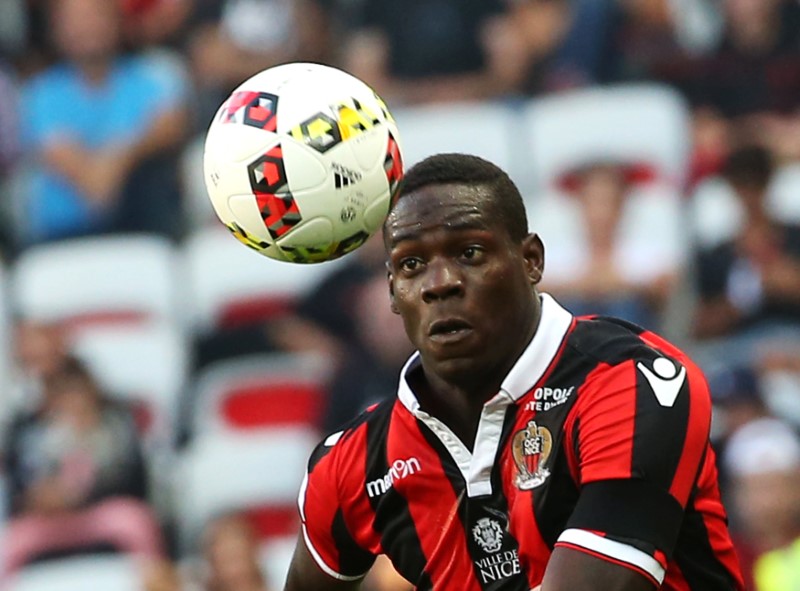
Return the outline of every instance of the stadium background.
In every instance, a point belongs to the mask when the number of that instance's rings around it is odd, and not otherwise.
[[[0,6],[0,255],[0,384],[3,394],[2,551],[17,561],[2,583],[14,590],[131,589],[279,589],[297,529],[294,500],[312,442],[372,401],[391,395],[408,347],[397,319],[389,313],[379,241],[340,261],[302,268],[268,261],[240,246],[214,218],[202,184],[202,134],[217,105],[239,81],[273,64],[306,59],[343,67],[371,84],[391,106],[400,127],[407,166],[434,152],[461,151],[479,154],[504,167],[523,190],[532,229],[541,233],[549,254],[543,286],[577,311],[614,313],[661,332],[692,353],[708,373],[716,411],[713,432],[732,528],[748,578],[757,566],[759,590],[777,579],[761,554],[786,547],[800,535],[800,4],[792,0],[120,0],[119,13],[109,9],[113,0],[5,0]],[[144,464],[110,495],[102,493],[104,445],[96,442],[111,409],[130,431],[116,431],[115,467]],[[67,370],[71,354],[87,366],[111,404],[99,400]],[[67,422],[82,442],[83,463],[52,437]],[[407,589],[385,572],[368,582],[374,591]],[[74,167],[70,183],[49,173],[66,161]],[[59,527],[72,551],[48,545]],[[138,497],[137,511],[107,501]],[[80,537],[88,523],[101,524],[94,539]],[[128,524],[103,540],[105,523]],[[76,72],[98,77],[83,88]],[[135,537],[153,526],[152,538]]]

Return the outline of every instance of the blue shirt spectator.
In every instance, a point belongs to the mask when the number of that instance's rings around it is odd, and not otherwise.
[[[136,142],[158,114],[177,106],[185,93],[179,81],[146,57],[132,56],[118,60],[102,85],[91,87],[77,68],[67,64],[58,65],[36,77],[25,87],[22,102],[25,139],[34,150],[44,149],[50,141],[61,139],[75,141],[90,149],[95,149]],[[39,167],[31,180],[28,213],[30,239],[50,239],[78,233],[88,233],[105,225],[112,212],[103,206],[87,200],[79,188],[62,175],[51,169]]]

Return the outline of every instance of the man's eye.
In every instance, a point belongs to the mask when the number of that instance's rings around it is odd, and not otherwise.
[[[409,258],[401,260],[399,266],[402,270],[407,271],[413,271],[417,269],[419,265],[419,259]]]
[[[481,255],[482,251],[479,247],[471,246],[464,249],[463,253],[463,257],[469,260],[475,259]]]

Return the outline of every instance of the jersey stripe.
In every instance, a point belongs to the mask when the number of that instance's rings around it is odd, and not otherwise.
[[[399,573],[421,590],[433,588],[428,573],[425,572],[426,558],[416,527],[416,522],[406,499],[397,493],[395,481],[384,494],[367,497],[375,512],[375,519],[370,523],[365,521],[365,526],[371,526],[380,536],[382,550],[393,557],[393,562]],[[367,482],[383,479],[389,474],[390,462],[397,458],[388,455],[391,448],[396,448],[397,426],[402,422],[397,419],[398,405],[392,405],[386,413],[386,423],[372,422],[368,424],[366,447],[366,453],[369,459],[367,464],[369,471]]]
[[[727,591],[731,589],[743,589],[743,582],[732,575],[730,571],[721,563],[712,547],[707,528],[702,515],[697,509],[692,498],[686,509],[683,525],[674,558],[689,586],[692,591]]]
[[[417,494],[407,500],[410,515],[426,526],[419,531],[421,547],[429,560],[428,567],[433,587],[437,589],[448,582],[459,581],[465,591],[482,591],[477,579],[467,574],[473,572],[474,567],[470,559],[463,526],[453,527],[454,522],[462,523],[459,513],[464,510],[463,501],[466,496],[466,489],[460,472],[441,443],[430,431],[428,427],[415,420],[412,428],[417,429],[417,436],[423,437],[429,442],[431,454],[419,459],[423,464],[423,470],[434,472],[436,481],[442,484],[425,495]],[[431,522],[430,515],[436,515],[436,522]]]
[[[687,446],[686,440],[690,414],[690,379],[685,378],[672,407],[663,406],[656,396],[647,378],[643,373],[653,367],[651,362],[642,362],[643,370],[632,364],[629,370],[634,374],[631,379],[636,389],[636,411],[630,418],[633,422],[634,429],[633,440],[632,469],[639,473],[641,467],[648,467],[647,474],[636,474],[665,490],[670,490],[679,464],[689,471],[688,477],[693,483],[699,464],[699,457],[692,456],[694,463],[690,468],[684,459]],[[683,505],[687,501],[685,497],[677,500]],[[702,450],[704,444],[700,443],[698,447]],[[655,438],[652,433],[659,433]]]

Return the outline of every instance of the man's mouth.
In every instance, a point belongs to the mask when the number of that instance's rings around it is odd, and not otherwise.
[[[472,326],[466,321],[459,319],[447,319],[443,320],[438,320],[431,324],[429,331],[429,337],[445,337],[460,334],[472,329]]]

